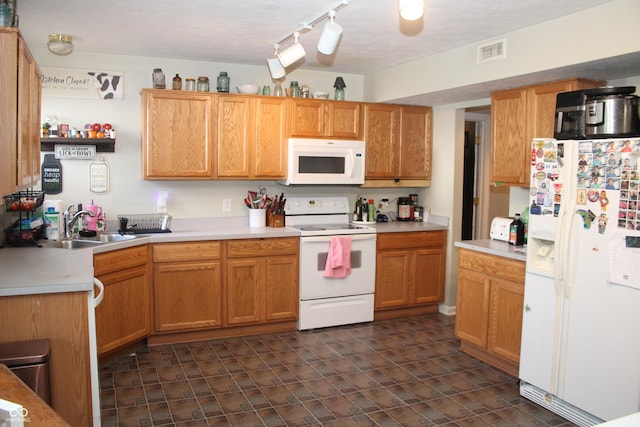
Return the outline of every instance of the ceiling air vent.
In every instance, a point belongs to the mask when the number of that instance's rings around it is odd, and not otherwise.
[[[506,58],[506,39],[501,39],[503,40],[493,41],[489,43],[478,47],[478,55],[477,62],[478,64],[498,59]]]

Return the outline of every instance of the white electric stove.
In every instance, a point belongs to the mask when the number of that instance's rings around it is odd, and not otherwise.
[[[303,330],[372,321],[374,313],[374,299],[376,256],[376,231],[374,227],[350,223],[351,210],[347,197],[298,197],[288,198],[285,207],[286,225],[300,231],[300,301],[298,329]],[[348,236],[351,241],[351,274],[341,278],[325,277],[324,273],[331,240],[334,236]]]

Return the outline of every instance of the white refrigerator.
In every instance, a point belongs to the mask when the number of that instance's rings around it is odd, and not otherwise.
[[[529,219],[521,353],[519,377],[521,395],[582,426],[593,425],[640,411],[640,138],[584,141],[541,139],[533,140],[531,155],[530,215]]]

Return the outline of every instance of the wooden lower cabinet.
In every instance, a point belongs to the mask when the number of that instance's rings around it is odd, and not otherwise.
[[[221,241],[205,241],[203,242],[192,242],[157,244],[153,245],[154,332],[156,333],[202,329],[222,326],[222,304]]]
[[[227,301],[227,321],[228,325],[298,319],[298,238],[277,238],[273,239],[248,239],[227,241],[227,265],[226,289]]]
[[[91,380],[90,375],[90,355],[88,310],[94,309],[88,305],[88,292],[64,292],[47,294],[0,297],[0,342],[6,342],[36,339],[49,339],[51,344],[49,368],[51,406],[70,426],[88,427],[93,425]],[[25,422],[26,426],[38,424]]]
[[[421,231],[402,233],[380,233],[377,237],[376,279],[375,298],[375,319],[396,317],[438,310],[436,305],[444,299],[444,294],[446,259],[446,249],[447,231]]]
[[[125,347],[131,344],[146,338],[150,332],[150,291],[148,261],[148,245],[143,245],[94,255],[94,274],[104,285],[104,296],[102,302],[96,309],[96,332],[98,356],[102,356],[108,353]]]
[[[455,334],[461,341],[461,349],[515,376],[518,374],[522,320],[525,262],[459,248],[459,259],[457,293],[457,308]]]

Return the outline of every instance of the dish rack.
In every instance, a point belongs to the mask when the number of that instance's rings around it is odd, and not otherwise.
[[[123,233],[134,234],[167,233],[171,232],[170,228],[171,216],[167,214],[123,214],[118,216],[120,227],[119,231]]]

